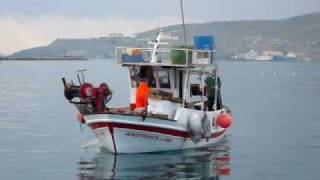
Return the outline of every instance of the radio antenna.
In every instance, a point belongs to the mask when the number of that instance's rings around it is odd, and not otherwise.
[[[184,17],[183,4],[183,0],[180,0],[180,7],[181,13],[182,23],[183,31],[184,41],[184,45],[187,46],[187,39],[186,30]]]

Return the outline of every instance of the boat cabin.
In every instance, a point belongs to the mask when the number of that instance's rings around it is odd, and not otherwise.
[[[85,81],[83,71],[79,71],[82,75],[82,82],[78,75],[79,87],[72,82],[68,84],[63,77],[63,83],[65,87],[65,96],[71,103],[75,104],[81,114],[109,113],[134,115],[139,107],[137,102],[136,94],[140,83],[144,81],[147,88],[147,93],[142,93],[143,98],[143,113],[148,115],[166,119],[174,119],[177,109],[186,108],[190,110],[208,111],[207,93],[214,90],[206,90],[205,78],[209,75],[217,75],[217,65],[213,62],[215,50],[212,36],[200,36],[194,38],[194,46],[178,46],[171,48],[163,48],[159,45],[168,43],[161,42],[161,31],[156,41],[150,42],[154,48],[142,48],[116,47],[116,59],[119,64],[128,69],[128,73],[130,97],[130,108],[114,108],[106,107],[106,103],[112,98],[112,92],[106,83],[102,83],[97,87],[93,87],[93,85]],[[217,100],[215,100],[213,107],[217,107]],[[217,94],[217,88],[215,88],[214,93]]]
[[[213,69],[217,69],[216,64],[213,63],[214,51],[215,53],[212,43],[212,36],[201,37],[203,36],[194,39],[197,41],[202,38],[202,44],[194,47],[161,48],[157,46],[153,48],[137,48],[117,47],[116,52],[117,62],[128,69],[129,75],[130,103],[133,110],[136,102],[136,91],[140,81],[143,80],[147,83],[150,90],[148,97],[148,104],[147,111],[152,114],[165,115],[169,119],[173,119],[177,108],[180,107],[193,108],[199,110],[206,110],[206,90],[204,80],[206,76],[210,75]]]

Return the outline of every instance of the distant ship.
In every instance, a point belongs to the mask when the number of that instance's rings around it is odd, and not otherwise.
[[[235,59],[249,60],[252,61],[269,61],[273,60],[273,56],[267,55],[259,55],[257,51],[251,50],[247,53],[242,53],[233,57]]]
[[[297,59],[297,58],[296,54],[292,53],[288,53],[288,54],[281,56],[273,56],[273,59],[271,60],[276,61],[296,61]]]
[[[283,52],[273,51],[264,51],[261,53],[256,52],[258,51],[250,50],[249,52],[245,53],[239,53],[232,57],[234,59],[240,60],[259,61],[293,61],[297,60],[297,58],[296,54],[292,53],[290,53],[284,54]]]

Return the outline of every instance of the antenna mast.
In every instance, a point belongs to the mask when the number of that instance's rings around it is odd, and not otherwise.
[[[182,21],[183,31],[184,41],[184,45],[187,46],[187,40],[186,31],[184,18],[183,5],[183,0],[180,0],[180,6]]]
[[[183,4],[183,0],[180,0],[180,8],[181,12],[182,24],[183,30],[184,42],[186,57],[186,62],[187,68],[185,82],[183,97],[183,106],[184,108],[186,104],[187,92],[188,92],[187,90],[189,87],[190,71],[190,67],[189,63],[190,65],[188,58],[189,60],[188,56],[189,52],[187,45],[187,39],[185,23],[184,18]]]

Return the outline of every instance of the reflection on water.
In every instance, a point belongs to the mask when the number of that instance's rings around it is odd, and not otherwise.
[[[229,163],[230,163],[230,156],[228,144],[226,141],[213,147],[202,149],[182,151],[177,151],[158,153],[132,154],[115,155],[99,152],[94,158],[87,160],[82,159],[78,162],[79,166],[78,171],[78,176],[80,180],[105,179],[182,179],[209,179],[216,180],[220,179],[220,176],[225,176],[230,175],[231,171]]]
[[[82,133],[75,118],[75,108],[65,101],[61,77],[75,77],[75,70],[84,68],[88,69],[87,80],[96,84],[107,82],[114,92],[114,96],[110,103],[113,107],[128,104],[129,92],[124,83],[128,82],[128,75],[125,69],[112,61],[104,60],[93,60],[91,61],[3,61],[0,65],[0,170],[0,180],[34,180],[113,179],[153,179],[147,177],[157,177],[155,179],[199,179],[219,179],[240,180],[267,180],[271,179],[292,180],[319,180],[320,144],[320,64],[296,62],[290,63],[286,62],[245,62],[223,61],[219,62],[222,84],[223,101],[232,109],[234,121],[226,144],[222,145],[223,150],[219,151],[215,148],[207,150],[183,151],[158,154],[126,155],[114,156],[107,154],[92,152],[93,141],[85,144],[86,150],[79,147],[85,139],[94,139],[92,132],[86,127]],[[229,151],[233,154],[229,166]],[[229,173],[231,176],[222,176]]]

